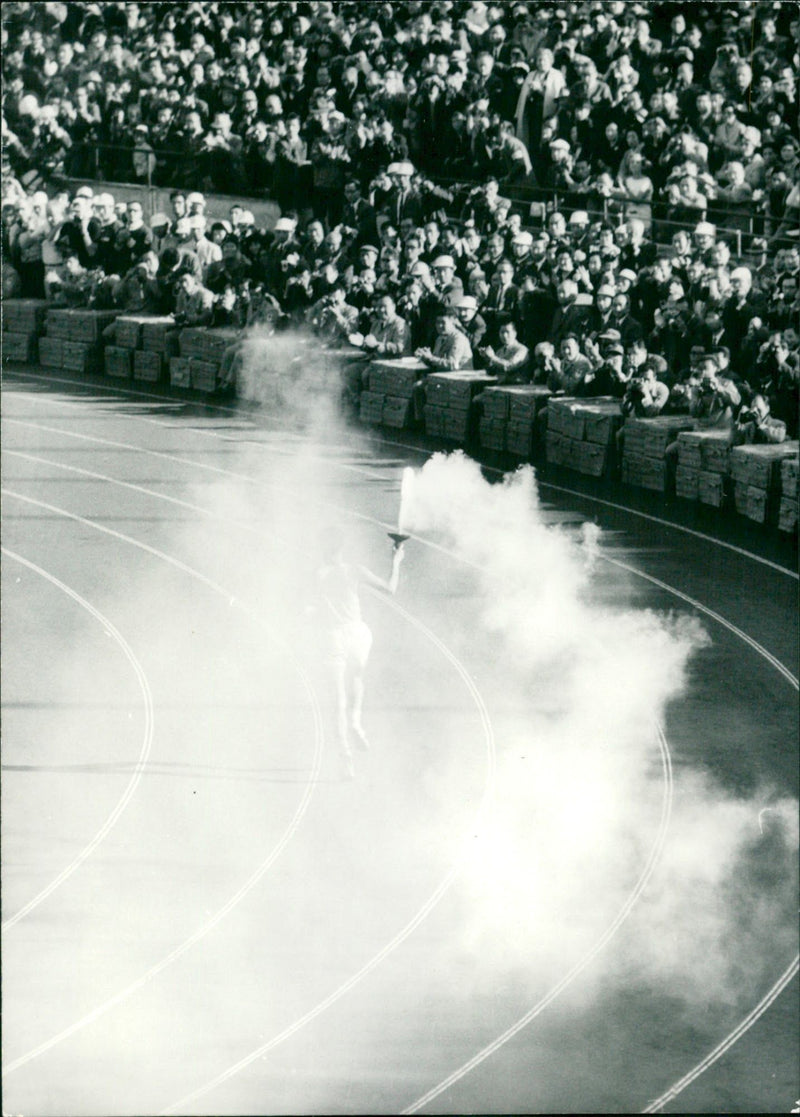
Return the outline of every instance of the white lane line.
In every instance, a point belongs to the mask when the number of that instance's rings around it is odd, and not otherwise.
[[[736,545],[672,521],[620,504],[541,480],[537,473],[537,485],[616,510],[685,534],[730,551],[767,567],[796,580],[800,579],[799,573]],[[174,397],[145,392],[101,386],[94,390],[107,392],[124,397],[130,395],[175,403]],[[426,458],[434,452],[381,435],[378,445],[394,447]],[[30,373],[14,372],[19,378],[37,381],[61,383],[93,390],[81,381],[65,378],[46,377]],[[78,406],[68,401],[27,395],[23,398],[44,402],[50,402],[64,406]],[[203,403],[210,409],[241,417],[240,411],[222,405]],[[143,416],[132,416],[137,419],[172,429],[178,429],[176,424],[168,424]],[[201,434],[234,442],[239,440],[211,431],[201,430]],[[484,470],[501,476],[508,472],[488,465],[481,465]],[[271,451],[275,449],[251,438],[247,443]],[[260,413],[261,418],[277,425],[278,421],[267,415]],[[342,444],[332,443],[331,448],[339,448]],[[339,465],[324,458],[326,464]],[[252,430],[259,430],[258,425],[252,424]],[[181,403],[192,401],[177,401]]]
[[[487,750],[487,776],[483,797],[472,826],[476,826],[489,808],[494,787],[495,753],[494,737],[487,709],[478,689],[462,664],[439,638],[420,621],[405,610],[395,599],[381,597],[382,601],[424,634],[455,668],[476,703],[484,730]],[[7,1065],[3,1072],[3,1078],[31,1061],[94,1020],[124,999],[187,950],[222,918],[222,913],[201,928],[188,940],[134,983],[69,1027]],[[341,987],[287,1031],[285,1038],[326,1009],[376,967],[423,921],[453,883],[458,870],[454,867],[412,919],[387,945]],[[34,499],[4,488],[2,494],[61,515],[156,555],[215,589],[230,600],[230,594],[204,575],[171,556],[115,530],[45,502]],[[227,914],[234,902],[238,902],[266,870],[261,867],[222,911]],[[201,1087],[196,1094],[206,1093],[206,1088]]]
[[[750,647],[784,677],[795,690],[799,689],[798,679],[786,666],[754,639],[738,627],[715,611],[685,593],[655,577],[635,567],[601,553],[598,556],[608,563],[647,581],[681,600],[718,623]]]
[[[403,1114],[417,1112],[462,1078],[512,1038],[549,1004],[576,975],[572,970],[548,995],[498,1038],[405,1110]],[[706,606],[672,586],[634,567],[601,553],[599,557],[605,561],[647,581],[680,599],[727,629],[761,656],[785,678],[796,691],[800,688],[799,680],[781,662],[745,632]],[[663,1096],[668,1100],[675,1096],[731,1047],[764,1013],[797,970],[800,960],[800,954],[762,1001],[728,1037],[688,1075]],[[602,946],[597,946],[578,965],[578,973]],[[600,943],[605,946],[606,937]],[[655,1111],[647,1108],[644,1112]]]
[[[216,513],[197,505],[135,483],[122,480],[94,471],[56,461],[56,460],[20,451],[4,449],[4,455],[56,468],[85,477],[111,484],[158,499],[173,505],[240,528],[244,531],[266,538],[279,539],[273,531],[268,536],[250,523]]]
[[[339,442],[327,442],[317,443],[298,437],[296,444],[285,448],[267,444],[260,440],[249,436],[250,432],[255,433],[262,429],[251,421],[248,426],[240,428],[241,437],[224,434],[217,430],[195,426],[190,427],[193,434],[236,445],[256,446],[278,457],[295,457],[298,447],[303,450],[305,460],[318,462],[327,466],[333,466],[342,471],[355,473],[373,480],[385,481],[385,475],[350,463],[306,452],[309,446],[318,445],[323,449],[338,451],[345,449],[352,451],[353,447],[344,446]],[[168,422],[147,416],[122,413],[106,417],[129,421],[133,420],[171,431],[186,429],[180,422],[183,417],[178,414],[176,422]],[[49,403],[69,409],[83,409],[87,401],[80,402],[47,397],[26,395],[20,397],[41,404]],[[277,419],[264,415],[278,433],[289,434]],[[147,392],[135,394],[147,396]]]
[[[299,675],[311,706],[314,728],[314,753],[312,767],[304,793],[291,819],[275,846],[232,897],[188,938],[139,978],[74,1023],[5,1066],[2,1072],[4,1078],[96,1020],[159,974],[204,937],[233,909],[262,878],[281,854],[296,831],[309,806],[321,767],[324,737],[321,706],[309,678],[290,651],[286,649],[289,658]],[[202,582],[229,601],[233,600],[230,592],[179,560],[133,538],[52,505],[3,488],[3,495],[49,510],[153,554]],[[274,640],[275,636],[257,616],[236,603],[238,608],[253,620]]]
[[[233,1077],[289,1038],[323,1013],[351,990],[374,970],[417,929],[441,900],[457,878],[463,862],[469,858],[470,843],[466,841],[463,853],[425,903],[412,918],[390,941],[356,972],[323,1000],[283,1030],[220,1073],[163,1110],[158,1116],[176,1113],[183,1110],[197,1099]],[[486,706],[476,685],[460,661],[440,639],[421,621],[406,610],[393,598],[380,598],[391,608],[428,638],[451,664],[462,679],[478,709],[485,734],[486,750],[486,784],[481,802],[469,830],[471,834],[491,807],[494,790],[496,759],[494,733]]]
[[[108,618],[77,592],[46,570],[12,550],[4,546],[1,552],[7,557],[23,565],[65,593],[93,616],[114,639],[133,668],[142,695],[144,710],[144,726],[142,744],[132,775],[124,791],[106,820],[90,841],[64,869],[43,889],[14,914],[2,923],[2,932],[6,933],[45,900],[77,870],[94,852],[115,824],[127,806],[135,792],[147,765],[151,751],[154,733],[154,710],[152,696],[146,675],[137,657],[124,637]]]
[[[77,434],[63,429],[21,420],[6,419],[5,421],[50,433],[54,433],[101,445],[108,445],[208,470],[258,486],[259,482],[251,476],[183,458],[163,451],[155,451],[129,443],[122,443],[86,435]],[[795,679],[779,661],[740,629],[717,613],[676,588],[652,576],[601,553],[604,560],[648,581],[684,601],[726,627],[765,658],[791,682]],[[433,542],[414,536],[431,547],[476,568],[474,563],[455,552]],[[385,528],[390,526],[370,516],[339,507],[336,511],[345,512],[359,519]],[[292,491],[271,483],[272,487],[284,492]],[[328,507],[337,508],[328,502]]]
[[[799,573],[746,549],[673,521],[643,512],[637,509],[549,482],[541,479],[537,470],[536,475],[537,486],[610,508],[685,534],[730,551],[767,567],[796,580],[800,580]],[[394,447],[427,457],[433,452],[397,440],[381,437],[380,444]],[[478,462],[483,470],[503,477],[514,470],[504,470]]]
[[[607,556],[603,555],[604,560],[620,567],[635,575],[651,582],[667,592],[678,597],[724,626],[750,646],[767,660],[796,687],[798,682],[793,675],[773,656],[759,644],[740,629],[726,620],[720,615],[704,605],[673,587],[635,568],[622,563],[618,560],[611,559]],[[751,553],[714,539],[710,537],[702,537],[738,552],[757,561],[761,561],[770,567],[775,565]],[[470,561],[463,558],[455,552],[419,537],[420,541],[460,560],[474,566]],[[689,529],[685,529],[678,525],[641,514],[648,519],[652,519],[666,527],[673,527],[693,535],[701,535]],[[358,513],[350,513],[358,518],[381,524],[370,516],[363,516]],[[417,448],[411,447],[404,444],[395,442],[390,444],[420,452]],[[628,509],[623,506],[614,506],[623,511],[630,511],[637,515],[634,510]],[[595,499],[576,492],[573,495],[586,499]],[[781,567],[775,567],[780,573],[792,573]],[[58,433],[70,434],[66,430]],[[497,473],[502,471],[492,469],[491,471]],[[164,458],[172,455],[162,454]],[[146,449],[140,451],[147,453]],[[568,492],[573,490],[562,490]]]
[[[417,1113],[432,1101],[467,1075],[500,1049],[545,1010],[590,964],[611,940],[628,917],[647,885],[663,852],[670,820],[674,790],[671,758],[668,743],[661,727],[656,726],[663,776],[663,792],[658,830],[645,865],[633,889],[615,918],[596,942],[575,964],[564,977],[543,996],[535,1005],[510,1027],[470,1059],[410,1105],[400,1112],[405,1115]]]
[[[748,1031],[767,1010],[798,973],[800,966],[800,956],[795,958],[780,978],[765,996],[733,1031],[695,1067],[658,1098],[648,1104],[642,1113],[651,1113],[660,1112],[666,1104],[673,1100],[730,1049],[738,1039]]]

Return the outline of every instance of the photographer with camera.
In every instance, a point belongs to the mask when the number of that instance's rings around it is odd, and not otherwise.
[[[740,393],[732,380],[720,376],[717,363],[713,355],[708,353],[703,356],[700,366],[700,380],[694,397],[690,402],[689,414],[697,420],[699,429],[731,429],[733,425],[733,411],[741,402]]]
[[[657,379],[654,363],[648,358],[641,367],[638,374],[630,380],[621,403],[621,410],[624,417],[632,416],[638,418],[652,418],[660,414],[668,401],[670,393],[667,385]]]
[[[752,444],[778,444],[784,442],[787,436],[786,424],[782,420],[771,417],[769,399],[765,395],[759,393],[754,396],[750,407],[742,408],[737,417],[733,432],[733,445]]]

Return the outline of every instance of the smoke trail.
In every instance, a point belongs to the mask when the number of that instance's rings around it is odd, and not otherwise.
[[[271,413],[279,415],[283,425],[290,429],[300,429],[313,434],[336,430],[341,392],[340,371],[335,358],[317,340],[300,331],[288,331],[276,334],[257,327],[249,329],[240,343],[240,370],[236,392],[242,400],[260,405]]]
[[[494,701],[502,709],[512,692],[522,699],[523,716],[503,720],[496,811],[472,845],[463,913],[463,949],[472,962],[470,990],[489,988],[504,967],[534,989],[558,966],[562,970],[604,930],[621,906],[653,837],[659,792],[653,722],[667,719],[670,705],[685,692],[692,658],[710,645],[709,636],[693,616],[632,609],[621,592],[607,604],[594,567],[603,545],[595,525],[577,539],[543,521],[533,472],[525,467],[495,486],[486,483],[476,463],[458,454],[434,456],[414,477],[404,515],[410,531],[430,534],[474,564],[479,607],[471,637],[473,647],[481,643],[503,688]],[[675,819],[664,863],[629,935],[631,964],[626,977],[696,1000],[734,1002],[756,987],[774,957],[791,950],[795,935],[791,912],[797,825],[773,833],[768,847],[779,885],[759,888],[753,874],[766,855],[757,824],[758,808],[770,794],[763,788],[754,800],[735,799],[689,769],[677,777]],[[775,807],[781,817],[791,815],[791,803]]]

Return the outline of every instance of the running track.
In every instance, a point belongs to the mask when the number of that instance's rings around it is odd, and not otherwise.
[[[289,572],[303,561],[291,552],[298,477],[314,477],[312,521],[336,509],[355,523],[372,566],[386,562],[384,530],[395,525],[401,468],[423,462],[425,449],[395,441],[341,439],[309,453],[301,434],[283,432],[265,416],[17,373],[6,376],[3,394],[3,595],[5,630],[3,783],[4,1111],[36,1114],[163,1113],[599,1111],[787,1112],[797,1095],[797,947],[778,920],[749,927],[744,949],[759,977],[741,1000],[693,1006],[625,981],[626,953],[646,926],[648,892],[672,843],[680,841],[680,778],[687,768],[711,773],[722,789],[753,805],[753,832],[776,825],[769,805],[797,793],[796,577],[774,561],[564,489],[542,487],[546,518],[569,531],[594,517],[605,530],[603,592],[642,608],[677,609],[700,617],[712,636],[685,699],[653,737],[654,789],[646,847],[614,909],[547,979],[531,982],[488,956],[477,974],[457,948],[470,899],[462,884],[471,833],[482,826],[516,705],[453,623],[470,612],[468,572],[459,557],[426,538],[411,541],[399,598],[367,605],[376,640],[367,704],[373,742],[354,782],[343,781],[330,745],[329,698],[298,630],[276,623],[283,587],[263,584],[238,557],[262,551]],[[767,903],[786,889],[766,867],[757,881]],[[441,741],[458,742],[458,765]]]

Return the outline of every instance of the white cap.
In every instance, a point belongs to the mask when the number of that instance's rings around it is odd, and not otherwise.
[[[716,226],[708,222],[699,222],[694,231],[696,235],[709,236],[713,237],[716,236]]]
[[[203,194],[198,192],[191,192],[186,198],[187,207],[197,204],[204,206],[206,203]]]
[[[589,216],[587,211],[574,211],[569,218],[569,224],[576,225],[585,225],[589,224]]]
[[[455,263],[452,256],[447,255],[443,255],[436,258],[431,265],[432,269],[445,268],[455,269]]]
[[[477,301],[473,296],[465,295],[456,303],[456,308],[465,308],[477,310]]]
[[[391,163],[386,172],[391,175],[412,176],[414,173],[414,167],[410,162],[405,161],[401,162]]]
[[[533,244],[533,238],[532,234],[524,230],[522,230],[513,237],[512,243],[529,247]]]
[[[290,218],[283,217],[278,218],[274,226],[274,231],[282,231],[293,232],[295,227],[294,223]]]

